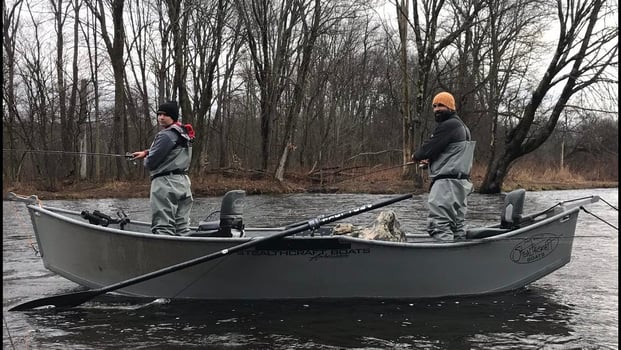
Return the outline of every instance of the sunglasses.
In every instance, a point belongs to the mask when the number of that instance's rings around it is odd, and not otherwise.
[[[432,104],[433,109],[434,108],[441,107],[447,107],[442,104]]]

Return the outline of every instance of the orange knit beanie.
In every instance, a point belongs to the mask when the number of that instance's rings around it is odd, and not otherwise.
[[[451,110],[454,111],[456,110],[455,105],[455,101],[453,95],[447,92],[439,92],[433,99],[433,104],[441,104],[445,106]]]

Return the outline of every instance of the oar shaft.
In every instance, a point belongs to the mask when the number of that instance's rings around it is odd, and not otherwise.
[[[322,222],[319,224],[322,225],[334,221],[356,215],[364,211],[367,211],[395,203],[412,197],[414,195],[411,193],[396,197],[386,201],[361,207],[357,209],[346,211],[326,217],[327,216],[320,216],[312,220],[319,221],[326,220],[330,220],[332,221]],[[311,222],[309,221],[301,221],[289,225],[284,228],[286,229],[290,229],[304,225]],[[331,220],[332,217],[336,217],[338,216],[344,216],[336,219]],[[314,229],[318,227],[311,226],[310,229]],[[360,212],[351,213],[357,210]]]

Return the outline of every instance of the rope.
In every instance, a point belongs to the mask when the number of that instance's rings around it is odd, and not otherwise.
[[[606,201],[602,198],[600,197],[599,199],[603,202],[610,206],[613,209],[617,211],[618,211],[618,208],[612,205]]]
[[[30,248],[32,248],[35,253],[35,256],[40,256],[39,253],[38,249],[35,246],[35,244],[32,239],[32,235],[31,237],[30,235],[28,244]]]
[[[33,195],[29,197],[28,197],[24,195],[15,194],[13,193],[9,193],[13,195],[13,197],[9,199],[11,200],[15,200],[20,201],[27,204],[35,204],[39,206],[41,208],[43,208],[42,202],[37,195]],[[35,253],[35,256],[39,256],[39,251],[35,246],[34,238],[32,232],[31,234],[28,238],[28,241],[27,246],[31,248],[32,248]]]
[[[601,221],[606,224],[610,226],[616,230],[618,231],[618,227],[616,227],[613,225],[609,223],[605,220],[599,217],[582,206],[580,206],[580,210],[581,209],[585,212],[593,216]]]

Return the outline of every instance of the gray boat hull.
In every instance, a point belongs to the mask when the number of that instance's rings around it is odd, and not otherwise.
[[[144,297],[186,299],[299,299],[330,298],[370,298],[401,299],[475,295],[508,291],[523,287],[559,269],[570,261],[579,207],[559,211],[522,228],[491,237],[448,243],[412,238],[406,243],[367,240],[343,236],[288,237],[258,245],[245,250],[117,290],[121,294]],[[235,238],[183,237],[148,234],[148,223],[131,223],[123,230],[90,224],[79,219],[79,213],[32,205],[29,209],[39,250],[46,268],[87,288],[100,288],[246,242],[250,237]],[[263,236],[276,232],[276,228],[247,232]]]

